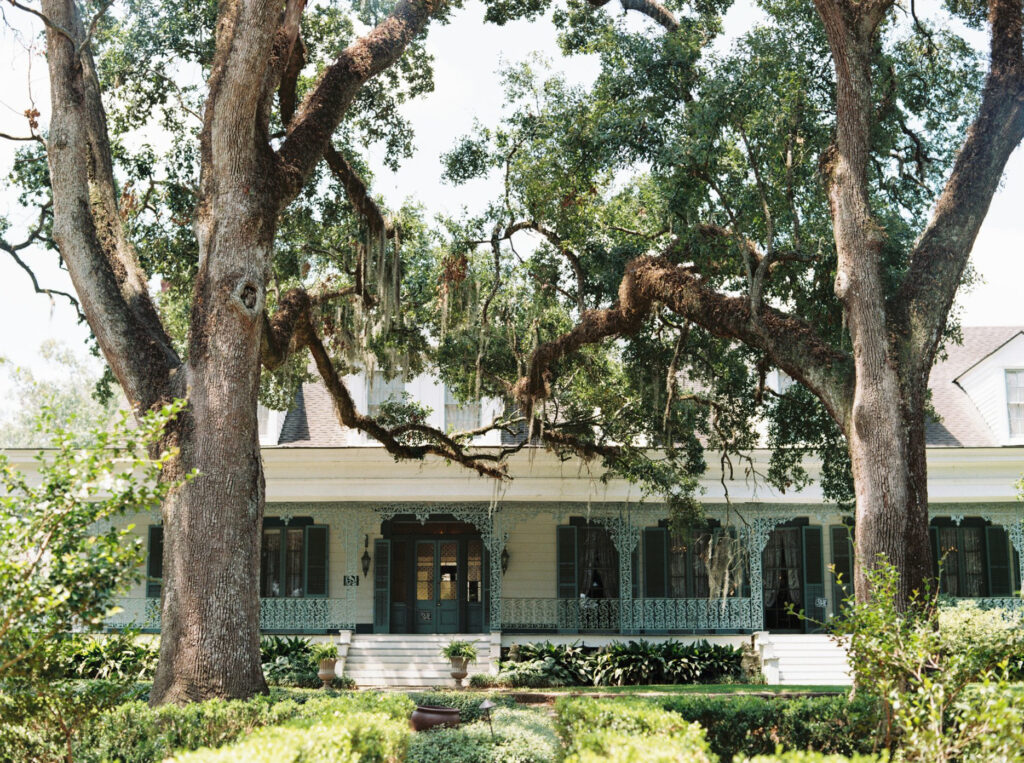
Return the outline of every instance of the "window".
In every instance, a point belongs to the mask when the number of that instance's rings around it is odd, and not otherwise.
[[[287,525],[279,518],[268,517],[264,520],[261,547],[260,596],[266,598],[280,598],[323,597],[327,595],[327,526],[313,525],[310,517],[292,519]]]
[[[479,401],[472,403],[464,403],[457,400],[452,391],[445,385],[445,429],[450,432],[458,432],[472,430],[480,426],[481,408]]]
[[[1024,436],[1024,370],[1006,370],[1006,384],[1009,427],[1009,433],[1011,437]]]
[[[684,534],[671,532],[665,527],[649,527],[644,530],[643,538],[644,566],[644,596],[651,598],[709,598],[711,594],[711,583],[715,582],[716,591],[725,591],[728,596],[747,595],[746,555],[741,545],[737,543],[733,532],[717,527],[694,531]],[[711,570],[715,573],[713,582],[710,576]]]
[[[603,598],[617,599],[619,595],[619,564],[618,553],[608,531],[601,526],[588,523],[584,520],[576,520],[571,525],[557,527],[558,598],[575,598],[581,596],[598,599]]]
[[[309,516],[292,519],[287,526],[280,518],[268,517],[264,519],[261,547],[260,597],[326,597],[328,593],[328,527],[314,524]],[[163,526],[149,526],[146,591],[146,597],[160,597],[162,578]]]
[[[368,415],[372,417],[379,415],[381,404],[390,401],[401,402],[405,391],[405,383],[400,375],[389,380],[381,373],[373,373],[369,378],[367,391]]]
[[[955,597],[1011,596],[1019,587],[1019,559],[1003,527],[985,524],[984,519],[967,517],[959,526],[944,518],[935,519],[931,528],[932,547],[936,572],[940,561],[942,565],[939,586],[940,593]]]

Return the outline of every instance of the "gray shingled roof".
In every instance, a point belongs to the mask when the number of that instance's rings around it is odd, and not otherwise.
[[[329,394],[321,383],[303,383],[296,397],[295,405],[287,414],[277,443],[282,446],[297,447],[340,447],[350,444],[348,435],[350,430],[343,429],[337,420]]]
[[[932,404],[941,421],[929,421],[926,426],[927,444],[931,447],[994,447],[998,445],[995,437],[966,393],[955,382],[956,378],[1019,333],[1024,332],[1024,327],[972,327],[963,329],[963,345],[946,347],[947,357],[933,368],[929,382],[932,392]],[[362,444],[362,438],[355,438],[338,424],[329,395],[320,383],[304,383],[297,396],[295,407],[287,414],[278,442],[283,447],[335,447]]]
[[[962,345],[949,345],[946,349],[947,357],[934,366],[930,375],[929,384],[932,394],[932,404],[941,421],[929,421],[926,428],[927,444],[932,447],[995,447],[999,445],[995,436],[968,395],[955,381],[962,374],[1024,330],[1021,326],[1002,327],[964,327]]]

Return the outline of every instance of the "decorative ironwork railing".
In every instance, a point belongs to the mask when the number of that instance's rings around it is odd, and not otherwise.
[[[606,631],[739,630],[753,630],[756,626],[751,598],[730,598],[723,600],[693,599],[638,599],[630,600],[608,599],[504,598],[501,603],[501,627],[508,630]]]
[[[980,598],[964,597],[958,597],[953,599],[954,602],[974,602],[980,609],[1005,609],[1011,611],[1024,611],[1024,599],[1017,597],[984,597]]]
[[[351,613],[351,604],[347,599],[335,598],[283,598],[263,598],[260,602],[260,630],[267,631],[323,632],[354,628],[354,618]],[[160,600],[156,598],[124,598],[117,602],[121,610],[107,618],[104,623],[108,628],[134,627],[143,630],[160,630]]]

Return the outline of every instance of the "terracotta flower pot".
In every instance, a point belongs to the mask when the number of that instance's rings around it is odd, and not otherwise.
[[[442,727],[457,728],[460,723],[460,711],[456,708],[433,706],[417,706],[410,718],[410,727],[416,731],[422,731],[436,727]]]

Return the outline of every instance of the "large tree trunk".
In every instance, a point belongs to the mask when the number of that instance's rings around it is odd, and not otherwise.
[[[244,697],[266,691],[259,651],[259,578],[261,526],[264,508],[264,481],[258,442],[257,408],[264,285],[262,269],[254,264],[268,262],[272,225],[256,208],[243,211],[231,204],[215,203],[201,211],[199,224],[202,264],[197,284],[189,359],[186,367],[189,407],[176,432],[183,470],[197,470],[199,475],[173,494],[164,507],[164,580],[160,660],[151,697],[152,704],[193,701],[213,697]]]
[[[884,234],[872,215],[868,192],[867,169],[874,112],[871,71],[877,29],[889,5],[884,2],[852,8],[837,0],[819,0],[818,7],[828,36],[836,70],[837,123],[834,154],[828,167],[830,200],[838,262],[834,291],[842,304],[852,344],[855,380],[850,414],[843,424],[851,459],[856,499],[856,555],[854,579],[857,598],[863,601],[871,595],[866,573],[881,558],[900,570],[900,605],[905,606],[909,591],[924,584],[920,572],[930,567],[929,544],[907,543],[923,533],[911,525],[920,521],[923,496],[925,535],[927,523],[926,493],[917,489],[914,472],[924,473],[924,436],[914,443],[918,453],[910,454],[911,426],[923,432],[923,412],[914,381],[904,391],[900,376],[901,351],[892,338],[882,275],[881,251]],[[913,393],[914,401],[904,401],[905,392]],[[917,457],[922,462],[916,467],[910,462]]]

